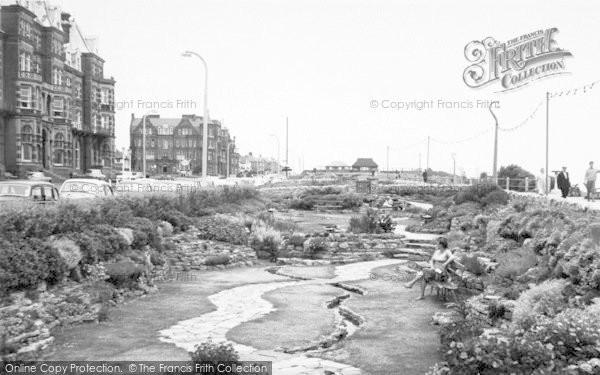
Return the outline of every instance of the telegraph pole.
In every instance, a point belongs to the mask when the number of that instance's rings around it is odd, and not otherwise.
[[[496,116],[492,110],[492,105],[495,105],[496,102],[492,102],[489,106],[489,110],[493,117],[495,121],[495,131],[494,146],[493,167],[493,178],[496,183],[498,182],[497,173],[497,164],[498,142],[498,121]]]
[[[288,154],[289,156],[288,150],[288,146],[289,136],[288,129],[289,131],[288,124],[288,118],[286,115],[286,179],[288,176],[289,169]]]
[[[386,163],[386,178],[390,179],[389,178],[389,145],[387,146]]]
[[[549,192],[549,181],[548,177],[549,171],[548,172],[549,164],[549,103],[550,95],[548,91],[546,94],[546,145],[545,168],[545,193],[548,194]]]
[[[426,166],[426,170],[430,169],[429,168],[430,152],[430,136],[428,136],[427,139],[427,153]]]

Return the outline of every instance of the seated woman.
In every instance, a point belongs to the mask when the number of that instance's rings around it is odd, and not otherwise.
[[[421,293],[417,300],[420,300],[424,298],[426,283],[433,280],[444,281],[447,279],[447,271],[446,267],[456,258],[448,248],[448,243],[446,238],[440,237],[436,248],[429,262],[429,268],[425,268],[417,274],[413,280],[403,285],[407,288],[411,288],[417,281],[422,280]]]

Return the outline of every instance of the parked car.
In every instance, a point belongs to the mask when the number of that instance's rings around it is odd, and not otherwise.
[[[13,201],[18,201],[22,200],[27,201],[32,201],[38,203],[45,203],[56,202],[59,198],[59,193],[54,185],[46,181],[26,180],[12,180],[8,181],[0,181],[0,202]]]
[[[104,180],[106,180],[107,176],[103,174],[101,169],[88,169],[87,171],[86,169],[85,175],[86,177]]]
[[[52,182],[51,177],[45,176],[43,172],[39,172],[31,171],[32,172],[27,172],[27,179],[32,180],[41,181]]]
[[[121,173],[117,173],[116,176],[116,182],[118,183],[121,181],[134,180],[142,177],[142,175],[129,171],[124,171]]]
[[[66,180],[62,185],[60,189],[61,198],[76,199],[88,199],[108,197],[114,196],[114,192],[110,184],[102,180],[91,178],[75,178]]]

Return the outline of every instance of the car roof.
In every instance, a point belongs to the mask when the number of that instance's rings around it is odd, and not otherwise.
[[[55,186],[51,183],[46,181],[38,180],[2,180],[4,181],[0,181],[0,184],[14,184],[33,185],[48,185]]]
[[[100,185],[109,185],[108,183],[102,180],[95,179],[91,178],[75,178],[64,181],[63,185],[64,184],[68,182],[77,182],[93,184]]]

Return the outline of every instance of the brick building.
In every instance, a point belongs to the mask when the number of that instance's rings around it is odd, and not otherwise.
[[[27,170],[44,170],[48,173],[65,176],[72,172],[82,172],[92,167],[112,167],[114,148],[114,78],[104,78],[103,69],[104,61],[82,36],[70,15],[38,0],[0,7],[0,80],[0,168],[22,176]]]
[[[184,115],[180,118],[162,118],[158,115],[147,115],[146,120],[146,171],[150,174],[175,174],[181,171],[188,171],[198,174],[202,174],[202,149],[203,117],[194,115]],[[227,128],[222,127],[221,122],[211,119],[208,123],[208,145],[207,174],[214,176],[218,175],[225,176],[227,172],[227,164],[228,158],[230,167],[229,171],[230,175],[238,174],[239,156],[235,149],[235,138],[232,138]],[[138,171],[143,170],[143,129],[142,118],[136,118],[132,113],[130,128],[130,133],[132,169]]]

